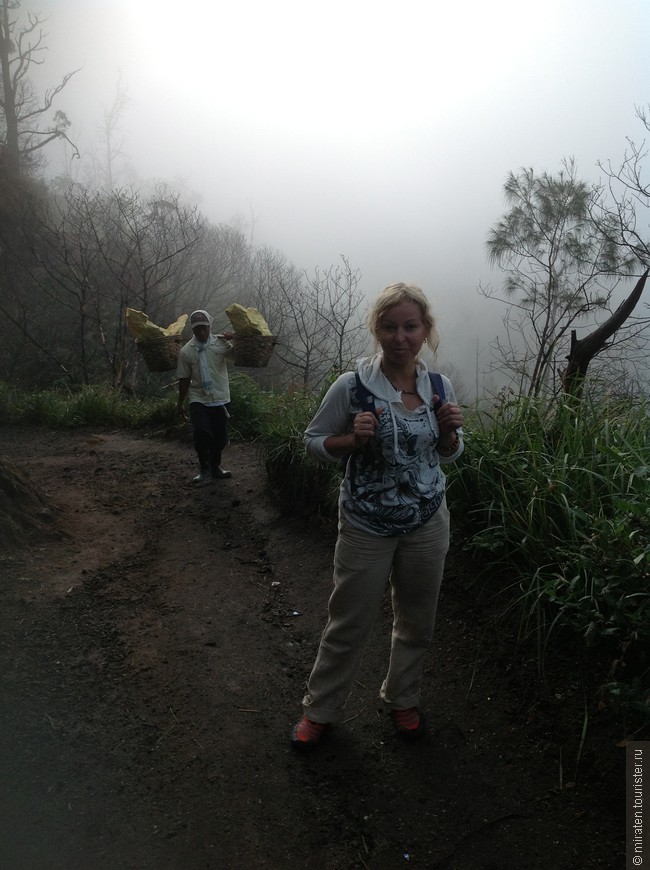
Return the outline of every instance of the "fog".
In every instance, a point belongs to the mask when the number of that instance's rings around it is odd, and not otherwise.
[[[556,172],[565,156],[576,158],[579,176],[594,181],[601,176],[597,160],[620,161],[628,138],[643,139],[634,108],[648,103],[650,17],[648,0],[548,0],[543,5],[511,2],[448,4],[411,0],[397,4],[374,0],[298,0],[172,3],[165,0],[41,0],[21,8],[43,14],[49,52],[33,79],[41,90],[72,69],[81,68],[56,101],[72,122],[71,135],[82,155],[75,172],[98,146],[97,128],[121,84],[129,99],[118,123],[124,151],[118,181],[160,178],[184,190],[214,222],[237,222],[255,244],[275,247],[306,271],[335,264],[343,254],[361,274],[361,286],[370,295],[394,280],[416,281],[428,292],[440,321],[441,357],[472,372],[477,351],[483,360],[503,312],[476,293],[478,282],[499,284],[500,273],[489,270],[485,249],[486,233],[503,212],[502,188],[507,173],[523,166]],[[56,144],[47,154],[52,174],[65,166],[63,150]]]

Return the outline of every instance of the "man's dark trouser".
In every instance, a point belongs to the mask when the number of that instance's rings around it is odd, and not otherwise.
[[[193,442],[198,456],[201,469],[211,468],[213,472],[220,468],[222,451],[228,445],[228,437],[227,433],[229,416],[228,405],[216,406],[206,406],[199,402],[190,402],[189,407],[190,420],[193,428]]]

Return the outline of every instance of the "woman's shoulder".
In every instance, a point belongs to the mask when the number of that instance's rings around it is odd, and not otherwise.
[[[348,371],[342,373],[336,377],[327,390],[322,400],[324,405],[330,405],[334,403],[338,405],[343,403],[349,405],[354,392],[356,383],[355,371]]]
[[[346,371],[337,376],[337,377],[332,383],[328,391],[333,391],[337,392],[347,390],[356,384],[356,375],[355,371]]]

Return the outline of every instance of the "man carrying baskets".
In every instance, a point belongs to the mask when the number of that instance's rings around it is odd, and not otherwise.
[[[200,472],[191,480],[194,485],[203,486],[215,479],[224,479],[232,476],[231,472],[221,468],[222,451],[228,443],[227,433],[229,416],[228,407],[230,400],[229,381],[226,360],[233,356],[232,332],[215,335],[211,334],[212,317],[204,310],[196,310],[190,316],[193,337],[181,348],[176,371],[179,385],[178,414],[182,419],[186,419],[184,408],[185,399],[189,396],[189,415],[193,430],[193,440],[200,464]]]

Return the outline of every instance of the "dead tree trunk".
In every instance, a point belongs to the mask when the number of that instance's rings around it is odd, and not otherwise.
[[[575,400],[580,399],[584,382],[590,362],[597,354],[607,347],[607,342],[624,323],[631,314],[640,299],[650,270],[646,269],[631,293],[602,325],[581,340],[577,340],[575,329],[571,334],[571,343],[567,366],[563,375],[563,390],[565,395]]]

